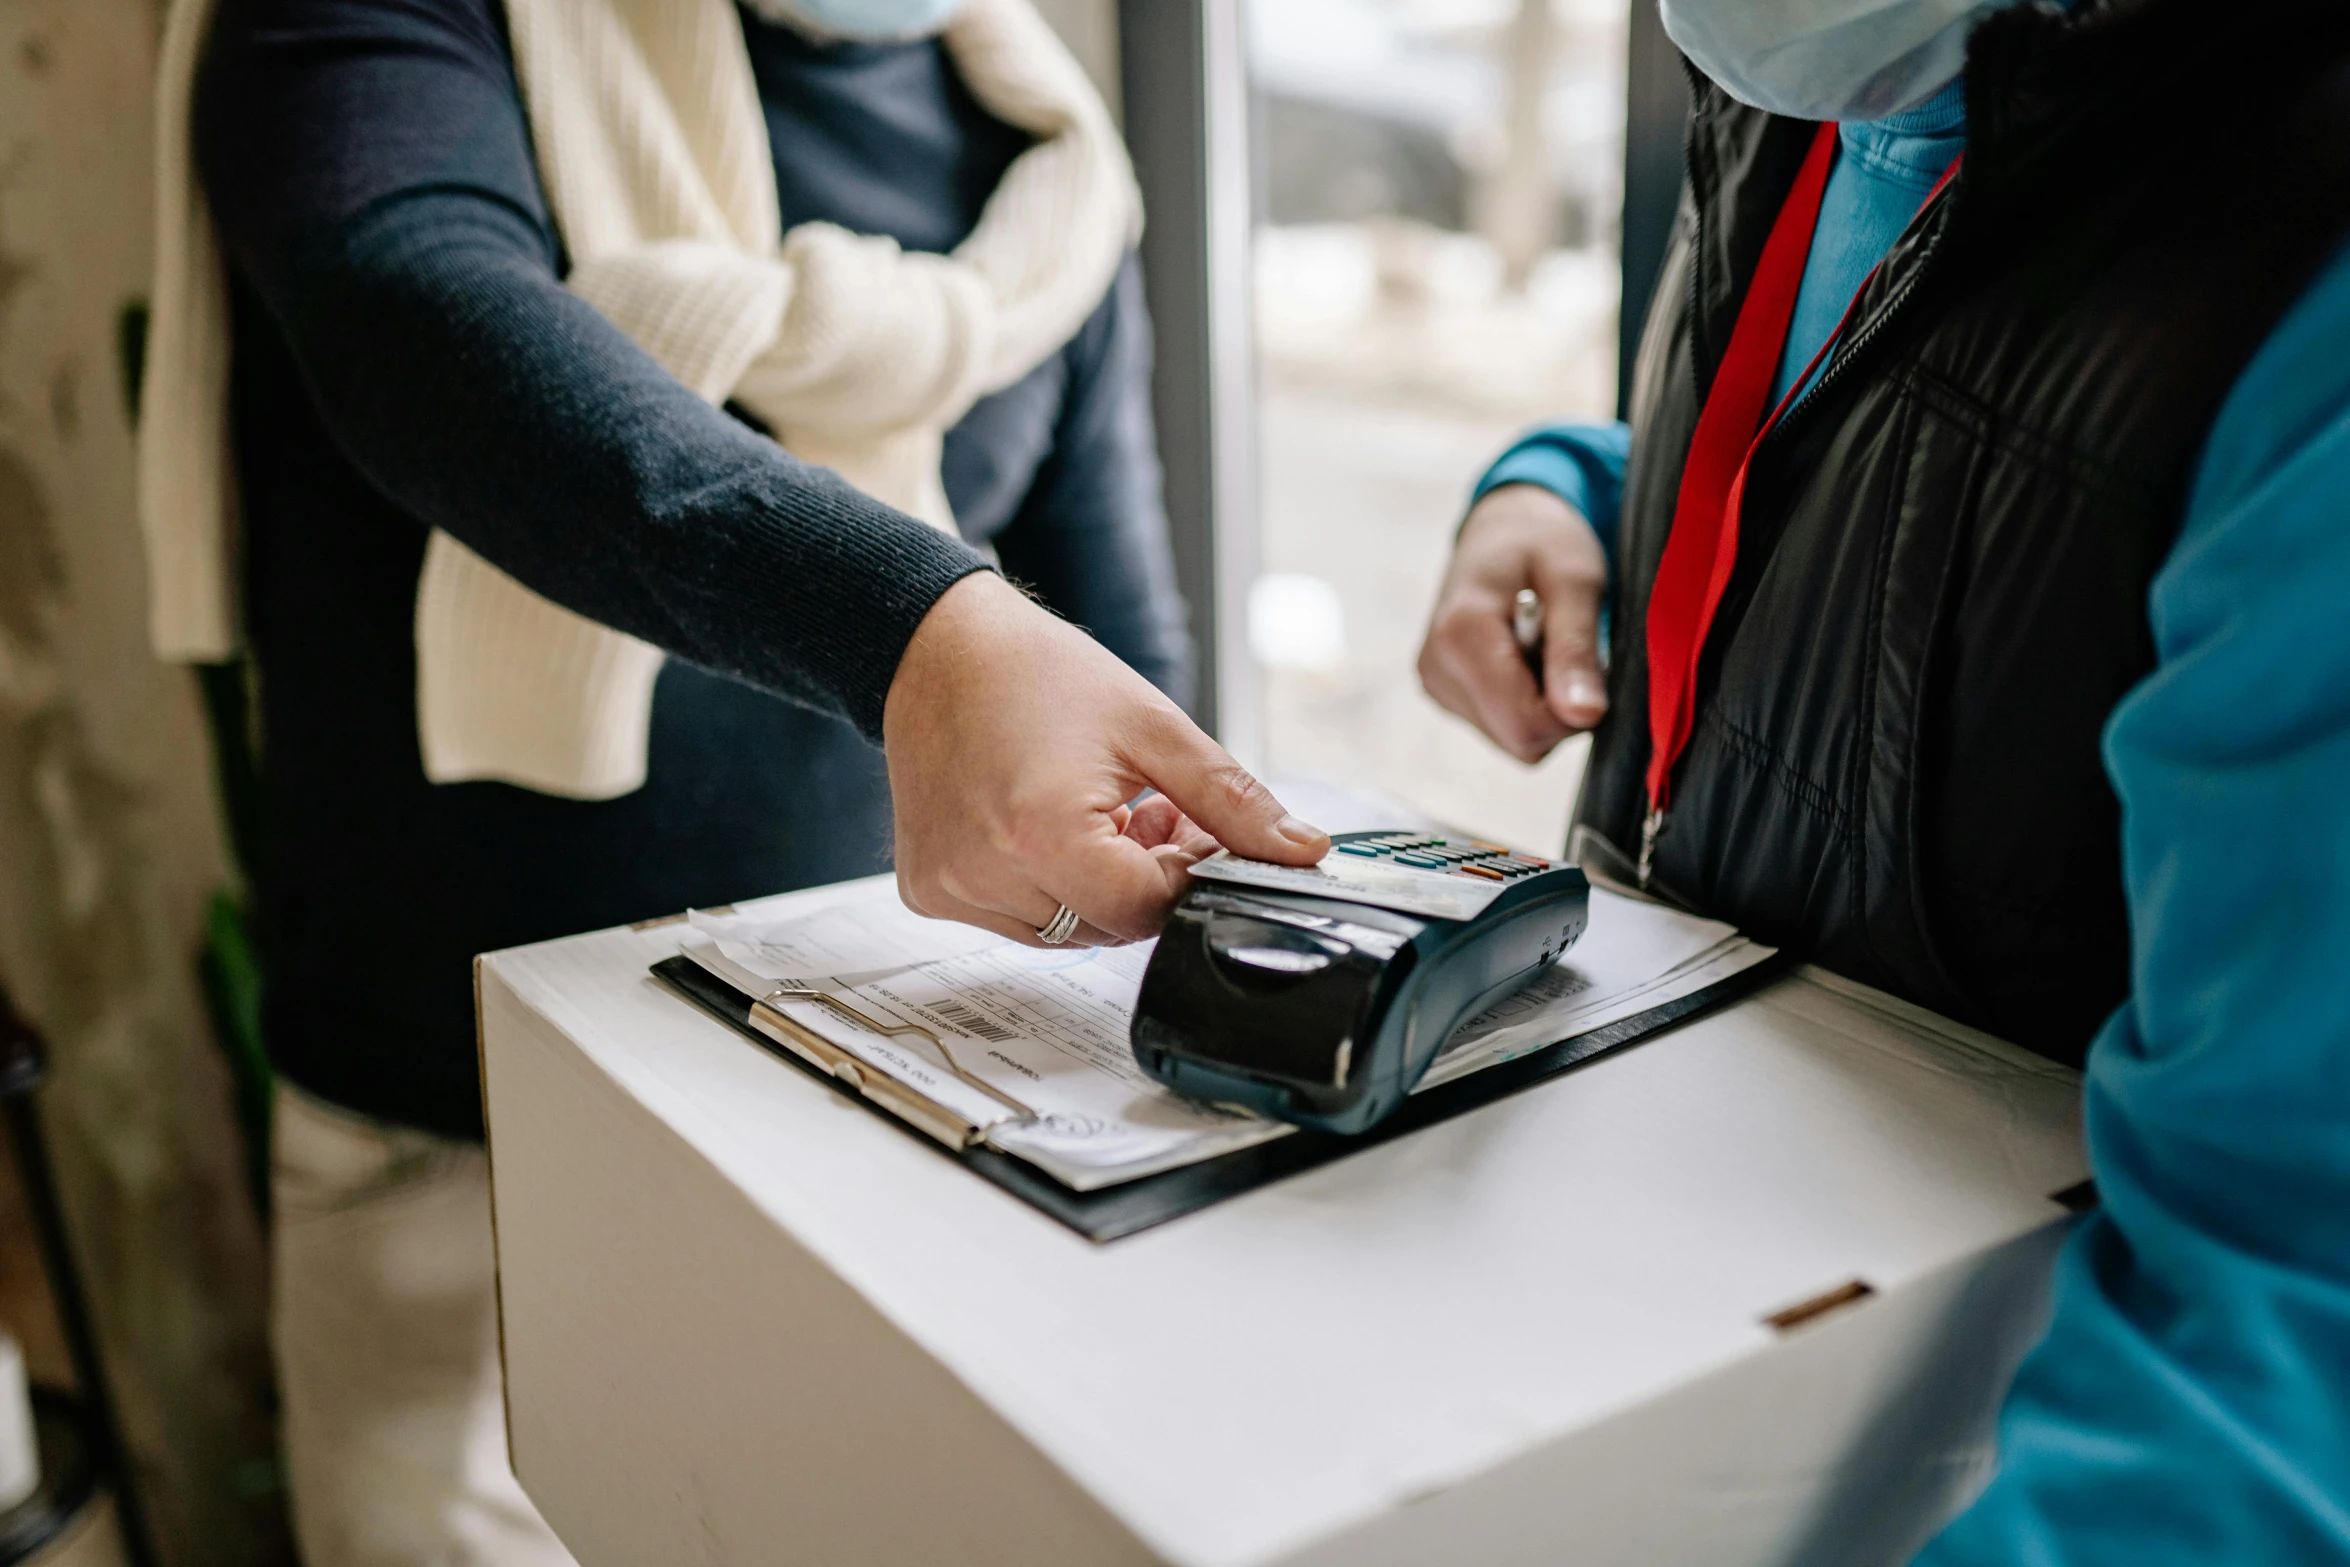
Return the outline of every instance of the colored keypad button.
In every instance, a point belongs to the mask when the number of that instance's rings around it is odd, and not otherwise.
[[[1473,875],[1481,880],[1510,883],[1552,868],[1552,861],[1483,841],[1398,832],[1338,845],[1340,852],[1366,859],[1386,859],[1395,864],[1453,875]]]

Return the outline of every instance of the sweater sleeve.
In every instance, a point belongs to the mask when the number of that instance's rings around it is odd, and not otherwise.
[[[2232,391],[2206,447],[2178,544],[2154,584],[2150,606],[2159,664],[2117,710],[2104,738],[2107,764],[2123,806],[2125,873],[2133,933],[2133,992],[2089,1054],[2085,1104],[2092,1165],[2102,1202],[2061,1254],[2051,1329],[2020,1370],[2002,1417],[2000,1472],[1986,1493],[1920,1558],[1925,1567],[2026,1563],[2068,1567],[2350,1561],[2350,988],[2343,979],[2350,936],[2350,460],[2350,253],[2344,253],[2275,332]]]
[[[288,345],[325,429],[366,480],[421,524],[442,529],[545,597],[692,661],[847,717],[872,738],[903,647],[938,595],[984,562],[975,552],[806,464],[685,389],[560,283],[561,251],[543,200],[496,0],[224,0],[198,89],[195,132],[200,173],[231,270],[261,303]]]
[[[1590,522],[1611,562],[1615,557],[1623,482],[1630,448],[1630,428],[1619,421],[1595,424],[1564,424],[1534,429],[1504,451],[1479,480],[1472,494],[1471,505],[1495,488],[1514,483],[1532,483],[1550,490]]]

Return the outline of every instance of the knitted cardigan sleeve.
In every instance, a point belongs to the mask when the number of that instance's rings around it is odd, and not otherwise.
[[[1192,646],[1172,555],[1149,394],[1152,349],[1139,265],[1130,257],[1097,311],[1060,355],[1027,382],[976,407],[964,426],[948,433],[945,461],[953,494],[957,467],[987,467],[989,446],[1002,446],[987,423],[999,403],[1017,398],[1058,399],[1049,452],[1004,528],[989,539],[1006,574],[1092,636],[1182,705],[1192,702]]]
[[[877,739],[889,683],[912,631],[946,588],[985,562],[965,545],[876,502],[698,399],[560,284],[561,250],[541,195],[496,0],[224,0],[198,88],[195,131],[199,171],[232,272],[266,310],[295,359],[319,418],[349,462],[421,527],[440,527],[541,595],[689,660],[843,716]]]

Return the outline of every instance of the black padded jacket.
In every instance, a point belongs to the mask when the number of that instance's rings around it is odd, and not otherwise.
[[[2074,1063],[2127,988],[2129,941],[2119,863],[2119,807],[2100,763],[2099,732],[2121,696],[2153,667],[2146,593],[2176,534],[2203,439],[2239,372],[2350,228],[2350,9],[2330,0],[2092,2],[2068,14],[2037,6],[1997,13],[1975,31],[1968,65],[1969,153],[1945,199],[1919,215],[1868,286],[1833,364],[1761,445],[1748,478],[1739,559],[1700,665],[1697,720],[1653,854],[1652,889],[1856,978]],[[1814,131],[1741,105],[1698,80],[1682,215],[1637,359],[1607,720],[1599,732],[1576,817],[1574,852],[1596,875],[1636,881],[1649,751],[1642,627],[1692,431],[1765,239]]]

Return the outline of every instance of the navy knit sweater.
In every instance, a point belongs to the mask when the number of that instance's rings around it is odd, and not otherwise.
[[[686,391],[559,283],[565,262],[538,183],[497,0],[224,0],[199,85],[195,125],[200,172],[231,266],[235,303],[234,414],[243,502],[246,616],[260,675],[265,826],[256,871],[267,977],[266,1032],[278,1070],[325,1098],[389,1119],[465,1137],[481,1131],[469,957],[484,949],[887,868],[889,808],[877,740],[886,691],[908,638],[936,598],[986,557],[869,499]],[[946,439],[944,480],[965,537],[1180,700],[1189,651],[1172,579],[1147,402],[1148,330],[1131,265],[1075,340],[1023,381],[977,406]],[[494,783],[427,784],[416,741],[413,607],[428,528],[441,527],[539,593],[672,652],[655,699],[648,783],[613,802],[569,802]],[[977,107],[936,43],[823,46],[745,14],[744,28],[769,125],[785,226],[818,218],[936,252],[960,242],[1024,138]]]

